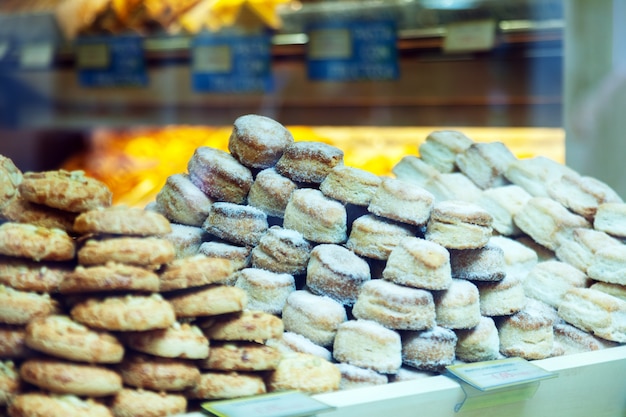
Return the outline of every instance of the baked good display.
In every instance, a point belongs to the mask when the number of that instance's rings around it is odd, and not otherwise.
[[[296,290],[295,278],[291,275],[286,273],[279,273],[259,268],[246,268],[236,272],[236,280],[234,286],[243,290],[247,296],[247,300],[246,307],[249,309],[263,311],[273,314],[280,315],[287,299],[292,292]]]
[[[504,174],[509,164],[517,159],[504,143],[500,142],[475,142],[462,152],[457,154],[455,160],[456,166],[481,189],[495,188],[509,184]]]
[[[347,238],[347,212],[345,207],[342,203],[327,197],[319,190],[312,188],[302,188],[293,191],[285,209],[283,224],[284,228],[295,230],[301,233],[304,238],[310,241],[318,243],[344,243]]]
[[[370,267],[366,261],[346,247],[334,244],[321,244],[314,247],[311,252],[306,272],[306,284],[308,289],[314,293],[327,296],[347,306],[353,305],[363,284],[371,279]]]
[[[201,226],[208,214],[211,204],[214,202],[190,180],[188,174],[173,174],[167,178],[165,184],[155,197],[156,210],[174,223],[192,226]]]
[[[286,148],[294,142],[293,137],[289,130],[275,120],[268,117],[254,114],[248,114],[239,117],[234,121],[232,130],[228,144],[228,149],[232,155],[236,158],[244,165],[250,168],[262,169],[274,166],[278,161]]]
[[[380,184],[374,193],[368,206],[368,211],[378,216],[409,224],[416,226],[421,226],[425,225],[429,218],[433,207],[435,198],[430,192],[419,186],[413,183],[393,178],[383,178]]]
[[[434,298],[436,317],[436,324],[441,327],[452,329],[468,329],[476,327],[479,324],[481,316],[479,297],[479,291],[476,285],[469,281],[461,279],[452,279],[451,285],[445,290],[440,291],[435,294]]]
[[[272,167],[263,170],[257,173],[251,186],[248,195],[248,204],[261,210],[266,213],[268,217],[284,218],[285,209],[293,191],[297,189],[298,185],[290,179],[280,174]]]
[[[381,177],[362,169],[341,164],[332,168],[328,174],[319,186],[320,191],[329,197],[347,204],[351,204],[359,206],[368,206],[379,187],[382,181]]]
[[[418,147],[420,156],[422,160],[436,168],[440,172],[445,173],[457,170],[456,161],[456,156],[464,151],[472,145],[473,141],[462,132],[454,130],[440,130],[431,132]]]
[[[440,326],[435,326],[434,328],[421,331],[407,331],[402,333],[401,345],[402,347],[402,363],[407,366],[423,371],[428,371],[437,372],[441,371],[447,366],[453,364],[456,358],[455,348],[457,343],[457,337],[454,331]]]
[[[488,243],[493,231],[492,225],[493,219],[489,213],[479,206],[473,203],[461,200],[444,200],[436,203],[433,208],[427,226],[425,234],[426,239],[435,242],[448,249],[475,249],[483,247]]]
[[[556,260],[552,260],[538,263],[527,275],[524,281],[524,291],[526,295],[541,301],[555,308],[559,306],[565,293],[572,288],[584,288],[590,285],[589,277],[583,272],[567,263]]]
[[[405,237],[415,236],[416,231],[413,226],[401,223],[372,214],[368,214],[359,217],[352,222],[352,226],[346,243],[346,247],[362,257],[380,260],[387,260],[391,252],[399,243]]]
[[[339,389],[341,381],[341,374],[338,368],[332,363],[317,356],[304,353],[293,353],[284,357],[279,363],[275,370],[271,371],[267,379],[268,392],[298,391],[312,394],[335,391]]]
[[[435,306],[432,293],[423,289],[407,287],[385,280],[377,279],[364,283],[359,291],[359,295],[351,311],[355,318],[374,321],[390,329],[403,330],[422,330],[434,327],[436,323]]]
[[[211,207],[208,215],[202,227],[209,233],[221,239],[234,244],[246,246],[255,246],[259,241],[261,237],[267,230],[269,226],[266,213],[252,206],[225,202],[214,202]]]
[[[343,163],[343,158],[344,154],[342,150],[334,146],[322,142],[310,141],[293,142],[285,148],[282,155],[275,165],[275,168],[278,173],[292,180],[297,183],[305,183],[320,184],[334,167]]]
[[[265,234],[261,236],[258,243],[251,251],[251,263],[253,267],[265,269],[274,272],[296,275],[305,273],[309,260],[312,247],[311,243],[305,239],[301,233],[295,230],[284,228],[275,224],[269,228]]]
[[[0,225],[0,255],[24,258],[30,259],[36,261],[68,261],[73,259],[76,252],[76,245],[72,237],[62,229],[41,227],[23,223],[5,222]]]

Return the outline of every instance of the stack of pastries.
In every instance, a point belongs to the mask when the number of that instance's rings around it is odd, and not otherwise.
[[[343,164],[343,150],[322,142],[295,141],[289,131],[274,119],[252,114],[235,119],[227,151],[200,146],[189,160],[187,171],[170,176],[153,202],[143,209],[112,205],[110,192],[104,185],[77,172],[22,173],[8,158],[0,157],[0,345],[0,403],[14,417],[45,409],[69,415],[140,416],[146,405],[164,415],[184,412],[199,401],[240,397],[289,390],[318,393],[427,377],[454,363],[521,357],[529,360],[602,349],[626,343],[626,204],[609,186],[543,157],[518,159],[502,143],[477,143],[458,131],[435,131],[421,142],[418,154],[405,156],[393,169],[393,176],[383,177]]]

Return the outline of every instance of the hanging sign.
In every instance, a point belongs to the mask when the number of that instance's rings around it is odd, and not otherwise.
[[[273,80],[271,70],[271,36],[267,33],[240,33],[236,31],[227,31],[219,33],[203,33],[198,35],[192,40],[191,53],[192,86],[194,91],[201,92],[236,93],[251,92],[267,92],[273,90]]]
[[[336,81],[365,80],[393,80],[399,78],[399,68],[397,46],[397,34],[395,22],[391,20],[376,20],[367,19],[361,20],[329,21],[314,23],[307,30],[309,40],[307,54],[308,77],[313,80]]]

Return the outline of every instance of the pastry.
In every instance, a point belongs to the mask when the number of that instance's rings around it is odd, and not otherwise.
[[[104,265],[88,266],[84,266],[78,265],[73,271],[68,272],[66,276],[58,286],[58,291],[63,294],[97,292],[114,292],[127,291],[131,292],[135,291],[156,292],[159,290],[159,278],[156,273],[147,269],[141,267],[111,262],[109,262]]]
[[[298,183],[303,183],[320,184],[334,167],[343,163],[343,158],[344,154],[342,150],[334,146],[322,142],[310,141],[293,142],[285,148],[281,157],[276,163],[275,168],[278,173]]]
[[[393,178],[384,178],[379,186],[374,193],[368,207],[368,211],[378,216],[409,224],[416,226],[421,226],[425,225],[430,217],[431,211],[433,207],[435,198],[430,192],[419,186],[413,183]]]
[[[0,255],[12,256],[30,259],[36,261],[65,261],[72,260],[76,254],[75,242],[65,231],[60,229],[40,227],[28,224],[10,222],[0,223]]]
[[[192,359],[204,359],[208,358],[210,345],[209,341],[204,335],[199,327],[191,323],[181,323],[178,321],[168,328],[142,331],[131,331],[120,333],[118,337],[123,341],[124,345],[133,350],[155,356],[167,358]]]
[[[174,223],[192,226],[201,226],[208,215],[210,207],[213,201],[192,182],[187,174],[174,174],[167,177],[165,184],[157,194],[155,200],[157,211],[162,214],[169,220]]]
[[[291,195],[298,187],[296,183],[290,179],[280,174],[272,167],[260,171],[255,177],[248,194],[248,204],[261,210],[266,213],[268,217],[283,218],[287,204]]]
[[[347,211],[343,204],[327,197],[319,190],[311,188],[303,188],[293,191],[285,209],[283,224],[284,228],[299,231],[306,240],[318,243],[344,243],[347,238]]]
[[[226,202],[214,202],[210,209],[208,216],[203,224],[203,228],[209,233],[220,239],[239,245],[248,246],[253,246],[257,245],[261,237],[267,230],[269,226],[267,216],[264,212],[250,205],[244,205]]]
[[[455,349],[457,341],[457,337],[454,331],[440,326],[435,326],[434,328],[421,331],[410,331],[402,332],[401,336],[402,354],[402,364],[421,371],[440,372],[447,366],[452,365],[456,358],[456,354]]]
[[[273,314],[280,315],[284,305],[289,295],[296,290],[295,278],[291,274],[273,272],[268,270],[257,268],[246,268],[237,272],[234,286],[243,290],[247,295],[247,308],[254,310],[264,311]]]
[[[380,177],[365,170],[341,164],[333,168],[319,186],[320,191],[325,195],[331,198],[342,202],[346,204],[350,204],[367,207],[371,201],[382,181]]]
[[[488,242],[492,234],[492,216],[478,205],[460,200],[445,200],[435,204],[428,222],[425,234],[425,238],[441,245],[449,249],[476,249],[485,246]]]
[[[279,363],[276,369],[271,371],[267,379],[267,387],[269,392],[297,391],[309,394],[316,394],[335,391],[339,389],[341,380],[341,374],[338,368],[332,363],[317,356],[304,353],[293,353],[284,357]]]
[[[166,299],[173,309],[177,318],[192,318],[204,316],[211,316],[242,311],[248,305],[248,296],[245,290],[232,286],[221,284],[214,284],[210,285],[191,289],[185,291],[166,294]]]
[[[82,213],[77,216],[74,223],[74,232],[81,234],[108,234],[121,235],[154,236],[164,235],[171,232],[171,228],[170,223],[165,216],[154,211],[120,205],[114,205],[114,206],[90,210]]]
[[[419,146],[419,152],[421,159],[443,173],[451,172],[457,170],[456,163],[456,156],[464,151],[472,145],[473,141],[460,131],[450,130],[440,130],[431,132]]]
[[[174,260],[164,265],[158,274],[159,286],[159,291],[163,292],[200,287],[211,284],[223,284],[231,281],[234,272],[233,263],[227,259],[215,257],[211,257],[201,254],[194,255]]]
[[[399,243],[403,238],[417,235],[414,227],[407,224],[403,224],[371,214],[367,214],[357,218],[353,222],[346,245],[346,247],[358,255],[368,258],[379,260],[387,260],[391,252]]]
[[[500,142],[478,142],[472,144],[462,152],[457,154],[455,160],[456,166],[481,189],[485,189],[507,185],[510,182],[503,176],[509,164],[517,159],[504,143]]]

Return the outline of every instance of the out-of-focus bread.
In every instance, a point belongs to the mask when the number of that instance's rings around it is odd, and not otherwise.
[[[597,230],[603,231],[612,236],[620,238],[626,237],[626,203],[603,203],[598,206],[593,223],[594,228]]]
[[[503,142],[485,142],[483,143],[474,143],[463,152],[456,155],[456,164],[460,171],[473,181],[479,188],[484,189],[506,185],[510,182],[504,177],[504,173],[510,163],[516,160],[515,156]]]
[[[524,281],[525,295],[541,301],[555,308],[559,306],[564,295],[568,290],[575,287],[580,288],[589,287],[590,281],[585,273],[567,263],[556,260],[540,262],[528,273]]]
[[[525,190],[519,186],[511,184],[493,188],[485,189],[481,194],[475,203],[482,207],[493,216],[493,229],[501,235],[508,236],[516,236],[522,233],[513,220],[515,214],[522,209],[532,196]]]
[[[414,155],[406,155],[391,169],[396,178],[423,186],[428,183],[434,178],[441,174],[435,167],[427,163],[422,159]]]
[[[559,178],[549,182],[547,185],[547,191],[549,196],[562,204],[570,210],[584,217],[591,222],[593,222],[598,206],[605,203],[623,203],[621,197],[609,186],[605,183],[593,177],[576,175],[570,173],[566,173]]]
[[[557,180],[565,174],[578,175],[574,170],[549,158],[542,156],[537,156],[530,158],[522,158],[511,162],[503,174],[510,182],[523,188],[530,194],[535,197],[549,197],[547,186],[549,182]]]
[[[622,242],[606,233],[598,230],[585,228],[573,229],[571,236],[560,240],[559,245],[555,251],[557,258],[562,261],[566,262],[582,271],[586,273],[591,264],[594,262],[596,252],[609,246],[618,245],[622,245]]]
[[[599,281],[623,285],[626,285],[626,245],[620,244],[618,245],[610,245],[596,251],[587,270],[589,277]]]
[[[443,174],[457,170],[456,163],[456,155],[466,150],[474,141],[461,132],[453,130],[440,130],[431,132],[419,146],[419,153],[421,158],[427,163],[431,165]]]

